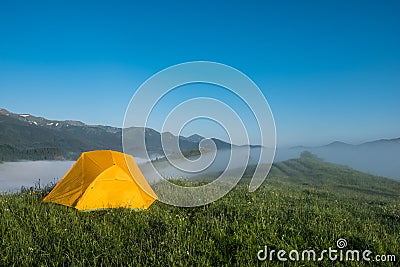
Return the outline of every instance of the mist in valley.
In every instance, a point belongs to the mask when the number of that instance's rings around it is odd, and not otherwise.
[[[227,169],[232,173],[237,172],[239,176],[241,171],[248,165],[263,164],[271,164],[268,159],[272,157],[273,150],[259,147],[234,147],[230,149],[225,149],[214,151],[204,151],[201,156],[192,156],[187,158],[172,156],[169,160],[163,159],[154,159],[151,163],[140,157],[134,157],[147,180],[154,183],[159,179],[154,173],[153,166],[163,178],[179,178],[190,179],[198,177],[207,177],[212,180],[217,178],[220,173]],[[396,142],[382,141],[356,145],[351,145],[337,142],[326,146],[316,147],[306,147],[278,148],[275,153],[274,162],[279,162],[294,158],[298,158],[302,152],[306,150],[311,152],[323,160],[329,162],[345,165],[360,171],[397,180],[400,180],[400,143]],[[41,185],[58,182],[73,165],[74,161],[21,161],[19,162],[8,162],[0,163],[0,192],[17,192],[23,186],[30,187],[35,185],[40,180]],[[260,161],[260,152],[265,156]]]
[[[278,148],[275,153],[274,162],[279,162],[299,157],[302,151],[309,151],[318,156],[321,160],[348,166],[356,170],[379,176],[400,180],[400,145],[395,145],[391,143],[383,144],[374,144],[352,145],[338,143],[334,143],[330,145],[319,147],[308,147]],[[217,174],[223,171],[227,168],[231,154],[236,154],[244,155],[240,159],[230,163],[229,169],[235,169],[240,170],[244,168],[248,165],[263,164],[268,164],[272,162],[260,160],[260,151],[267,155],[271,155],[273,150],[265,148],[256,147],[250,148],[249,157],[246,156],[247,147],[235,147],[230,150],[218,150],[213,159],[213,153],[209,152],[202,155],[202,161],[196,162],[191,162],[185,159],[175,161],[173,165],[166,160],[155,160],[152,164],[163,177],[168,178],[182,178],[203,177],[208,175],[215,176],[210,178],[217,178]],[[210,162],[209,166],[198,172],[185,171],[181,169],[196,169],[205,162]],[[142,163],[140,167],[142,171],[148,179],[152,177],[146,176],[150,169],[149,163]]]
[[[74,161],[21,161],[19,162],[8,162],[0,163],[0,192],[16,192],[20,190],[22,186],[30,188],[40,181],[41,186],[52,183],[57,182],[61,179],[74,163]]]

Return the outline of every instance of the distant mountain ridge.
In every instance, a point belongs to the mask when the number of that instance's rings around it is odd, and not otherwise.
[[[79,121],[67,120],[63,121],[59,120],[49,120],[45,118],[34,116],[30,114],[18,114],[10,112],[5,109],[0,109],[0,161],[31,160],[53,160],[76,159],[84,151],[103,149],[109,149],[118,151],[122,151],[122,129],[117,127],[98,125],[88,125]],[[182,151],[198,149],[200,141],[205,138],[197,134],[188,137],[176,136],[168,132],[161,134],[154,129],[139,127],[132,127],[125,130],[131,139],[129,143],[131,149],[138,153],[134,156],[144,157],[146,152],[134,149],[140,147],[138,144],[145,134],[147,152],[151,156],[160,156],[164,155],[161,144],[161,135],[168,142],[178,142]],[[229,149],[232,145],[218,139],[214,139],[219,149]],[[167,151],[167,153],[173,153],[177,151]]]
[[[351,144],[340,141],[335,141],[325,145],[317,146],[294,146],[289,149],[300,149],[298,148],[305,149],[314,149],[328,147],[359,147],[371,145],[382,144],[389,144],[391,145],[396,144],[400,144],[400,137],[398,138],[386,139],[382,139],[371,141],[366,142],[359,144]]]

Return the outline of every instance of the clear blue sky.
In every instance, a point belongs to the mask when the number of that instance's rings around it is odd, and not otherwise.
[[[87,123],[121,126],[125,109],[136,88],[151,75],[171,65],[192,60],[210,60],[230,65],[244,72],[259,85],[269,102],[276,120],[278,145],[316,145],[338,140],[355,143],[382,138],[400,137],[400,1],[263,1],[168,1],[2,1],[0,8],[0,106],[18,113],[28,113],[53,119],[76,119]]]

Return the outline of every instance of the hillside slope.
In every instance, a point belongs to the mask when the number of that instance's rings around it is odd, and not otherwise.
[[[327,145],[315,147],[295,147],[288,149],[282,149],[277,151],[277,158],[281,160],[285,160],[292,157],[297,157],[302,151],[307,150],[317,155],[327,161],[341,164],[345,164],[361,171],[396,179],[400,179],[400,138],[394,138],[392,139],[383,139],[354,145],[336,141]]]
[[[399,198],[400,196],[400,182],[390,179],[361,172],[353,169],[347,166],[326,162],[314,157],[304,156],[304,151],[301,157],[274,164],[269,175],[270,179],[278,180],[282,182],[293,184],[299,186],[310,186],[314,188],[327,189],[337,191],[350,191],[367,194],[382,195]]]
[[[292,159],[277,163],[274,163],[264,183],[268,183],[272,181],[290,186],[319,189],[341,192],[346,192],[357,193],[367,195],[374,195],[392,197],[396,198],[400,201],[400,182],[384,177],[377,176],[358,171],[347,166],[323,161],[316,156],[305,150],[299,158]],[[243,176],[241,183],[248,183],[254,172],[255,166],[249,166]]]

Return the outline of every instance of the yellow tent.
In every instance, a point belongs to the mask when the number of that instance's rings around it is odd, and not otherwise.
[[[79,210],[87,210],[107,208],[117,208],[121,207],[128,208],[132,208],[147,209],[157,198],[154,192],[149,185],[136,164],[132,156],[123,153],[107,150],[101,150],[97,151],[84,152],[66,174],[48,195],[42,200],[45,202],[54,202],[62,205],[74,207]]]

